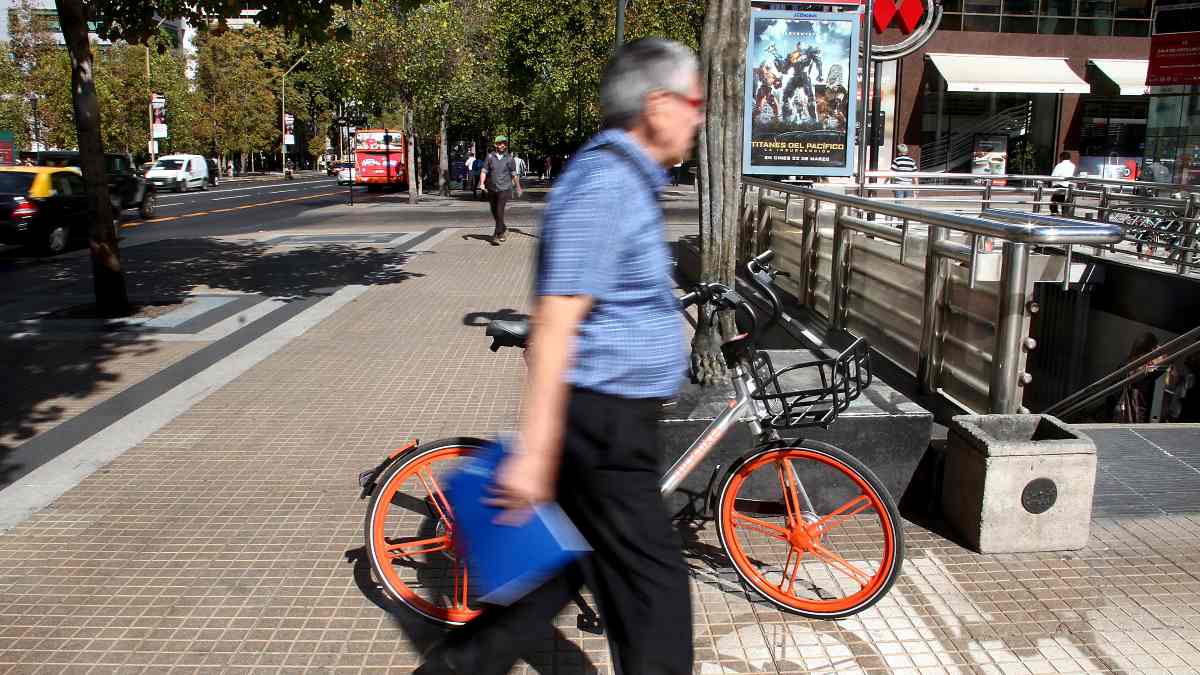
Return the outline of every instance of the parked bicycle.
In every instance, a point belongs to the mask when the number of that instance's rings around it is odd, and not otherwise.
[[[779,319],[780,303],[771,286],[778,272],[770,264],[774,254],[768,251],[746,265],[752,285],[772,304],[770,321],[760,327],[752,304],[735,290],[719,283],[699,284],[680,300],[682,305],[737,310],[746,320],[747,330],[721,347],[735,393],[726,408],[677,459],[660,480],[663,496],[672,493],[737,421],[746,423],[758,441],[710,483],[706,505],[715,513],[720,543],[742,580],[759,595],[781,609],[812,618],[836,619],[864,611],[887,594],[900,573],[905,548],[899,512],[881,481],[851,454],[829,444],[801,438],[783,439],[781,432],[812,426],[828,427],[871,382],[869,347],[861,338],[836,356],[776,368],[769,353],[755,348],[755,335]],[[486,443],[481,439],[456,436],[421,445],[413,441],[358,477],[364,498],[370,497],[365,523],[366,547],[372,570],[387,594],[428,619],[445,624],[463,624],[478,614],[467,571],[454,552],[454,513],[441,488],[443,477]],[[490,323],[486,334],[494,340],[491,349],[526,346],[528,323],[496,320]]]

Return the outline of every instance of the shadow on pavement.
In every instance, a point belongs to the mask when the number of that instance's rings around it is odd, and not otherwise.
[[[129,297],[136,306],[182,303],[192,291],[200,289],[231,291],[277,298],[289,302],[327,293],[329,289],[351,284],[378,285],[399,283],[415,276],[403,268],[414,253],[339,245],[323,245],[291,248],[204,239],[178,239],[123,250]],[[12,460],[13,449],[64,420],[73,408],[89,407],[100,401],[73,402],[94,396],[103,388],[121,387],[123,379],[138,379],[153,374],[144,370],[145,359],[161,349],[158,343],[131,341],[137,334],[133,327],[114,330],[97,321],[63,321],[45,318],[36,326],[40,332],[66,335],[3,340],[0,363],[0,445],[0,488],[35,468]],[[89,257],[72,257],[34,265],[0,268],[0,283],[10,289],[23,289],[0,300],[0,317],[6,322],[34,319],[40,315],[90,302],[92,281]],[[133,359],[144,366],[135,374],[110,369],[114,359]],[[30,330],[28,325],[16,324],[4,332]]]
[[[345,552],[346,560],[353,564],[353,574],[354,582],[366,598],[389,615],[391,620],[411,642],[418,653],[424,654],[447,632],[446,628],[424,619],[388,597],[373,579],[365,547],[359,547]],[[521,657],[535,672],[544,675],[562,672],[559,667],[565,662],[570,664],[569,672],[587,675],[600,672],[585,652],[563,634],[561,630],[554,628],[554,647],[550,650],[540,648]]]

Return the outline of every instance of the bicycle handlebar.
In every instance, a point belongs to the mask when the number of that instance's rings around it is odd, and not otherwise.
[[[772,287],[775,276],[788,274],[774,269],[770,264],[775,256],[774,251],[768,250],[747,262],[746,267],[752,286],[767,298],[771,306],[771,315],[767,322],[760,328],[757,315],[752,305],[734,290],[720,283],[702,283],[694,287],[686,294],[680,298],[681,307],[685,308],[697,304],[713,304],[718,309],[742,309],[750,318],[752,324],[749,331],[752,335],[775,324],[781,316],[781,303]]]

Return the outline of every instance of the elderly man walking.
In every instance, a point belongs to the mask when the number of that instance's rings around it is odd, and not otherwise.
[[[506,673],[549,634],[552,621],[584,580],[594,593],[610,645],[615,673],[630,675],[684,675],[693,672],[692,624],[688,575],[679,540],[659,492],[660,461],[659,418],[663,401],[674,395],[686,371],[687,350],[658,197],[670,167],[687,157],[704,116],[701,84],[695,54],[677,42],[647,38],[623,46],[609,62],[599,87],[605,129],[584,144],[560,177],[547,205],[541,234],[529,355],[529,376],[515,453],[500,467],[495,488],[499,506],[517,514],[538,503],[556,499],[594,549],[589,557],[509,607],[489,609],[432,649],[419,673]]]
[[[508,140],[506,136],[500,135],[495,138],[495,150],[488,155],[484,162],[479,184],[487,193],[491,210],[495,225],[493,241],[498,243],[506,240],[505,210],[514,186],[518,197],[523,193],[514,155],[508,153]]]

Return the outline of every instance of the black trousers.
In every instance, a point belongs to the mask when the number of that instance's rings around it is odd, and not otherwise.
[[[506,232],[505,215],[505,210],[511,194],[511,190],[498,190],[492,189],[487,192],[492,216],[495,223],[495,228],[494,235],[498,236]]]
[[[1061,191],[1056,191],[1051,197],[1051,202],[1050,207],[1051,213],[1056,215],[1059,214],[1060,206],[1064,215],[1066,214],[1065,198],[1066,200],[1065,192]]]
[[[488,608],[483,615],[449,635],[446,644],[460,673],[507,673],[522,654],[530,653],[550,632],[554,617],[571,601],[583,582],[593,591],[609,642],[616,673],[626,675],[690,675],[693,661],[692,626],[688,573],[681,551],[681,544],[658,490],[661,459],[659,433],[660,399],[628,399],[575,388],[571,393],[556,499],[594,549],[594,553],[511,606]]]

